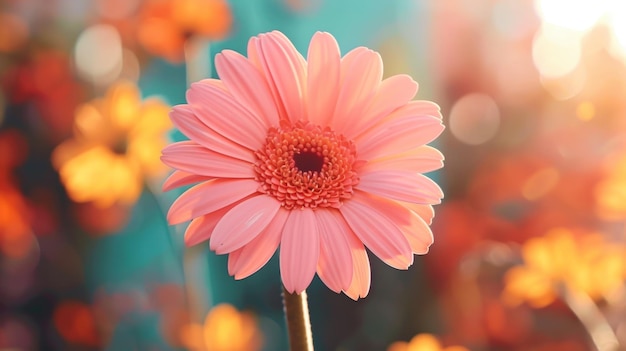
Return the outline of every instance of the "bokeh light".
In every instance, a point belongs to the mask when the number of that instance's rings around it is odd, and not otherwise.
[[[460,141],[467,144],[474,145],[485,143],[496,135],[500,122],[500,115],[498,107],[494,100],[486,94],[474,93],[462,97],[455,103],[450,111],[449,120],[449,127],[452,134]]]
[[[96,328],[96,322],[91,308],[83,302],[69,300],[61,303],[55,308],[53,318],[55,327],[58,332],[64,339],[73,344],[91,347],[96,347],[100,344],[98,332]]]
[[[587,82],[587,75],[586,70],[582,68],[579,68],[565,75],[553,78],[549,78],[545,76],[540,79],[541,86],[548,92],[553,99],[558,100],[568,100],[578,95],[584,89]]]
[[[86,80],[98,85],[104,85],[112,82],[119,77],[122,70],[123,56],[121,37],[115,27],[109,25],[102,24],[98,25],[94,25],[84,30],[77,39],[74,51],[74,56],[77,69],[79,74]]]
[[[595,117],[596,113],[595,107],[594,107],[593,103],[592,103],[588,101],[584,101],[586,102],[581,102],[576,108],[576,114],[577,118],[583,121],[589,121]]]
[[[231,305],[227,304],[220,304],[212,308],[207,315],[203,325],[195,324],[189,324],[183,327],[180,332],[181,339],[186,347],[191,350],[224,351],[257,351],[261,349],[263,342],[262,336],[258,328],[256,318],[249,313],[239,311]]]
[[[399,341],[392,344],[387,348],[387,351],[468,351],[468,349],[462,346],[455,345],[453,346],[443,347],[441,342],[434,335],[430,334],[418,334],[412,338],[409,342],[403,342]]]
[[[552,26],[544,26],[535,36],[533,43],[532,57],[536,67],[542,76],[548,78],[556,78],[564,76],[574,70],[580,62],[581,56],[581,50],[580,37],[575,33]]]

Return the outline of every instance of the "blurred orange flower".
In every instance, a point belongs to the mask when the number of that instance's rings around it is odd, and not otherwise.
[[[121,82],[110,88],[104,98],[94,100],[79,107],[76,112],[74,138],[64,142],[53,151],[52,160],[57,169],[70,197],[76,202],[91,202],[100,207],[108,207],[114,204],[133,204],[141,193],[144,179],[161,175],[166,169],[160,162],[160,151],[166,144],[165,132],[172,127],[168,117],[169,107],[157,98],[148,99],[142,102],[139,91],[135,85],[129,82]]]
[[[138,41],[151,53],[163,57],[172,62],[181,62],[184,57],[184,46],[187,39],[194,36],[204,37],[211,40],[221,40],[228,34],[232,24],[232,13],[226,0],[148,0],[142,8],[138,31]]]
[[[25,137],[18,131],[14,129],[6,129],[0,132],[0,180],[6,180],[12,182],[15,180],[12,173],[14,169],[24,162],[28,154],[28,144]]]
[[[0,132],[0,247],[0,254],[9,258],[18,259],[25,257],[30,251],[36,242],[30,223],[30,208],[27,201],[17,187],[13,170],[23,162],[27,155],[28,146],[23,135],[14,130],[5,130]]]
[[[256,321],[253,315],[247,312],[240,312],[235,308],[228,304],[221,304],[212,308],[205,318],[204,325],[194,324],[189,324],[181,329],[181,338],[185,346],[191,350],[216,351],[257,351],[261,349],[262,343],[262,335],[257,326]]]
[[[73,112],[82,100],[84,95],[82,86],[76,79],[71,63],[71,59],[66,52],[54,49],[37,49],[25,56],[19,63],[9,68],[0,77],[0,82],[9,103],[22,104],[30,102],[34,104],[45,125],[46,131],[45,136],[52,138],[55,142],[69,137],[71,129]]]
[[[409,342],[399,341],[392,343],[387,349],[387,351],[469,351],[468,349],[462,346],[454,346],[442,347],[440,342],[434,335],[428,334],[422,333],[424,334],[419,334],[413,337]]]
[[[36,243],[36,239],[33,235],[29,222],[29,218],[27,210],[27,204],[21,193],[9,183],[0,178],[0,218],[0,254],[9,258],[18,259],[25,257]]]
[[[523,245],[522,250],[524,265],[512,267],[505,275],[505,289],[503,293],[504,302],[514,305],[527,301],[531,306],[539,308],[546,306],[554,301],[564,288],[579,294],[586,294],[593,299],[598,299],[618,290],[622,285],[625,277],[624,270],[623,248],[605,241],[601,234],[595,233],[583,233],[579,235],[571,230],[563,228],[557,228],[550,231],[543,237],[532,238]]]

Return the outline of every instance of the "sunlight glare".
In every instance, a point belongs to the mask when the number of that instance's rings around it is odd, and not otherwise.
[[[618,58],[626,60],[626,2],[615,0],[609,17],[608,24],[612,31],[611,53]]]
[[[593,27],[606,11],[609,0],[535,0],[535,7],[538,14],[542,19],[546,23],[582,32],[586,31]]]

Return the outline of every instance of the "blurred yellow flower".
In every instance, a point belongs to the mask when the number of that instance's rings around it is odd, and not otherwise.
[[[585,294],[595,300],[612,293],[621,287],[625,277],[624,260],[622,255],[623,247],[605,241],[600,233],[584,233],[577,237],[571,230],[563,228],[554,228],[543,237],[534,238],[527,241],[522,248],[522,254],[524,261],[524,265],[511,268],[505,275],[505,289],[502,296],[505,302],[514,305],[527,301],[531,306],[539,308],[552,303],[560,293],[560,289],[566,289],[579,294]]]
[[[256,320],[252,314],[245,312],[240,312],[230,304],[221,304],[212,308],[205,318],[204,325],[194,324],[190,324],[182,328],[181,333],[181,339],[184,346],[189,350],[216,351],[257,351],[261,349],[262,343],[262,336],[257,327]]]
[[[91,202],[100,207],[108,207],[114,204],[133,204],[141,193],[144,179],[161,175],[167,169],[160,163],[160,151],[167,143],[165,132],[173,127],[168,117],[169,106],[155,98],[142,101],[138,88],[130,82],[120,82],[109,89],[104,97],[84,104],[77,109],[75,119],[74,138],[64,142],[53,151],[52,160],[70,197],[76,202]]]
[[[395,342],[388,347],[386,351],[469,351],[468,349],[462,346],[456,346],[442,347],[440,341],[434,336],[430,334],[423,333],[415,336],[408,342],[400,341]]]

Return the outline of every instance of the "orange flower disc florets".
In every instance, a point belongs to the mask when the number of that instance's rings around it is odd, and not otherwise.
[[[265,145],[256,152],[257,161],[255,165],[256,178],[261,184],[260,191],[276,198],[287,209],[307,207],[311,208],[322,207],[340,207],[343,200],[349,199],[352,195],[354,186],[360,181],[354,169],[356,158],[356,149],[353,142],[327,128],[322,128],[313,124],[299,122],[294,125],[284,123],[278,128],[270,128]]]

